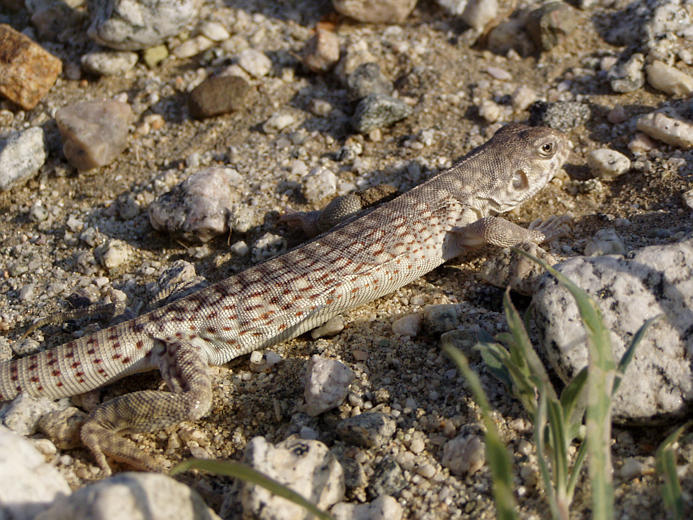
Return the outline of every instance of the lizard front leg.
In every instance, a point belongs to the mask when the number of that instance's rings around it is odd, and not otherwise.
[[[476,247],[486,244],[490,244],[502,247],[510,247],[525,242],[532,242],[537,244],[550,241],[566,233],[568,217],[551,217],[544,221],[536,220],[527,229],[500,217],[485,217],[465,226],[456,228],[452,230],[461,246],[468,247]]]
[[[184,343],[163,343],[164,349],[157,355],[154,361],[172,392],[155,391],[149,390],[130,393],[107,402],[95,409],[83,426],[81,432],[81,440],[92,452],[102,471],[102,477],[112,473],[105,456],[139,469],[162,471],[163,465],[153,457],[143,453],[134,442],[123,437],[123,433],[147,432],[162,429],[185,420],[197,420],[208,412],[211,406],[212,393],[207,361],[200,353],[200,349]]]

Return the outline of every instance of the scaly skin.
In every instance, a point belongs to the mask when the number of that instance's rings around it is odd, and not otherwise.
[[[104,475],[111,473],[105,455],[140,468],[158,468],[161,464],[141,452],[134,444],[120,435],[124,432],[152,431],[186,420],[195,420],[206,414],[211,405],[211,382],[207,368],[209,364],[221,364],[239,356],[297,336],[321,324],[338,313],[381,297],[416,279],[469,248],[485,243],[506,246],[526,241],[541,242],[552,238],[556,231],[555,221],[530,231],[495,216],[513,208],[536,194],[557,172],[569,154],[569,143],[564,135],[554,130],[513,124],[500,129],[490,141],[468,154],[459,163],[406,193],[296,249],[137,318],[34,355],[0,364],[0,401],[13,399],[19,392],[55,398],[78,394],[110,383],[135,372],[158,369],[172,392],[138,391],[105,403],[95,410],[82,428],[82,440],[92,451]]]

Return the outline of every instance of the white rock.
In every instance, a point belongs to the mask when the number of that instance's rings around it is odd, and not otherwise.
[[[214,45],[213,41],[203,35],[199,35],[185,41],[179,45],[173,50],[172,54],[178,58],[186,58],[194,56],[210,48]]]
[[[498,121],[501,116],[502,110],[498,104],[491,100],[483,100],[479,107],[479,115],[484,118],[487,122],[492,123]]]
[[[65,406],[45,397],[35,397],[31,396],[26,393],[21,393],[18,397],[13,400],[5,409],[2,415],[4,425],[16,433],[22,435],[30,435],[36,432],[38,423],[42,416],[52,411],[59,410]]]
[[[389,495],[383,495],[369,503],[362,504],[340,503],[335,505],[330,512],[335,520],[401,520],[403,512],[399,502]]]
[[[693,77],[674,67],[668,65],[658,60],[656,60],[646,67],[647,77],[648,82],[651,86],[668,94],[676,96],[684,96],[693,93]]]
[[[595,176],[605,180],[612,179],[628,171],[631,167],[631,163],[628,157],[617,151],[605,148],[601,148],[590,152],[587,157],[587,163]]]
[[[272,62],[264,53],[254,49],[246,49],[238,54],[238,64],[248,73],[257,78],[265,76],[271,71],[272,66]]]
[[[461,15],[464,11],[467,6],[468,0],[437,0],[437,2],[443,9],[447,10],[450,14],[457,15]]]
[[[517,111],[522,111],[526,109],[533,103],[537,100],[538,96],[536,92],[529,87],[523,85],[519,87],[513,92],[512,97],[512,104],[513,108]]]
[[[274,114],[263,124],[263,131],[268,134],[277,133],[286,128],[292,125],[296,122],[295,116],[289,112],[282,111]]]
[[[227,39],[231,36],[228,31],[220,22],[209,21],[202,24],[200,28],[200,33],[204,36],[210,40],[215,41],[222,41]]]
[[[645,421],[686,414],[693,402],[693,362],[691,316],[693,305],[693,239],[679,243],[641,248],[625,258],[615,256],[575,257],[555,267],[594,298],[602,312],[606,326],[610,333],[614,356],[618,361],[635,333],[646,320],[660,314],[666,316],[653,324],[644,336],[613,400],[614,421]],[[586,365],[588,357],[585,332],[573,298],[551,278],[545,277],[534,297],[535,317],[542,345],[550,362],[560,377],[566,381]]]
[[[46,462],[43,455],[28,441],[0,425],[0,518],[16,520],[32,520],[42,511],[49,507],[53,501],[60,497],[69,495],[71,491],[69,485],[57,469]]]
[[[343,330],[345,326],[344,321],[341,315],[338,315],[331,318],[321,326],[316,328],[311,331],[311,338],[316,339],[323,337],[329,337],[333,336],[337,334]]]
[[[344,473],[340,464],[324,444],[318,441],[293,438],[284,441],[274,446],[261,437],[255,437],[248,443],[245,453],[245,461],[255,469],[287,486],[324,510],[343,499],[345,491]],[[263,488],[249,483],[244,483],[241,492],[241,500],[245,515],[262,520],[304,520],[308,515],[305,509],[271,493]]]
[[[599,256],[611,254],[624,255],[626,251],[623,241],[613,228],[604,228],[597,231],[594,236],[589,238],[584,250],[584,254],[587,256]]]
[[[465,9],[461,17],[466,23],[475,29],[480,31],[492,20],[495,18],[498,12],[498,4],[497,0],[469,0]]]
[[[628,142],[628,149],[634,154],[644,154],[657,147],[656,142],[652,140],[649,136],[642,132],[636,132],[632,139]]]
[[[83,55],[81,59],[81,63],[84,69],[88,72],[104,76],[118,75],[123,74],[132,69],[138,61],[138,56],[135,52],[121,51],[104,51],[102,52],[91,52]]]
[[[197,492],[167,476],[159,474],[126,472],[92,484],[78,490],[68,497],[61,497],[48,509],[37,516],[35,520],[67,520],[78,519],[101,520],[134,519],[161,520],[220,520],[218,516],[207,506]]]
[[[417,0],[332,0],[333,6],[338,12],[362,22],[371,23],[399,23],[405,20],[416,4]]]
[[[309,362],[306,373],[304,394],[305,402],[304,412],[312,416],[316,416],[341,404],[347,395],[349,386],[355,376],[351,369],[337,360],[321,358],[315,354]]]
[[[6,191],[15,185],[25,182],[36,174],[44,163],[47,156],[43,130],[39,127],[32,127],[26,130],[14,133],[4,140],[0,140],[0,191]]]
[[[285,251],[287,246],[286,240],[283,236],[267,232],[258,238],[258,239],[254,244],[251,253],[252,260],[256,263],[260,262],[277,255]]]
[[[445,443],[443,449],[442,464],[449,469],[451,473],[459,476],[463,476],[467,474],[473,474],[483,467],[485,462],[485,449],[483,439],[477,435],[467,435],[463,434],[456,437]]]
[[[337,185],[338,177],[330,170],[323,167],[316,167],[303,179],[304,187],[304,194],[308,202],[312,204],[316,204],[327,198],[335,195],[337,191]]]
[[[653,465],[653,460],[649,460],[642,461],[632,457],[627,457],[623,462],[623,464],[619,471],[619,474],[622,479],[627,481],[654,471]],[[653,459],[650,456],[649,459]]]
[[[131,252],[130,246],[125,242],[117,239],[113,239],[97,249],[96,253],[102,265],[108,269],[114,269],[128,262]]]
[[[683,195],[683,197],[684,201],[689,208],[689,209],[693,210],[693,189],[686,191]]]
[[[662,110],[649,113],[639,117],[636,124],[637,129],[654,138],[671,145],[683,148],[688,148],[693,147],[693,122],[686,120],[672,110]]]

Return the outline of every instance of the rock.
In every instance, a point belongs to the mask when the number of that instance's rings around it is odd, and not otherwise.
[[[186,241],[202,243],[207,242],[217,235],[230,232],[230,218],[236,211],[236,205],[241,202],[246,192],[245,183],[241,176],[234,168],[210,167],[195,173],[150,204],[148,212],[151,225],[156,230],[180,236]]]
[[[688,148],[693,147],[693,122],[682,118],[681,116],[672,110],[663,109],[646,114],[639,117],[636,124],[637,129],[654,138],[671,145],[683,148]]]
[[[445,443],[443,449],[442,464],[450,470],[450,472],[458,476],[464,476],[468,474],[473,474],[482,468],[485,463],[485,448],[483,439],[479,435],[471,434],[462,434]]]
[[[613,415],[616,422],[648,423],[664,418],[683,416],[693,403],[693,354],[690,349],[692,329],[690,316],[693,305],[693,293],[690,289],[693,277],[693,239],[676,244],[646,247],[629,254],[628,258],[609,256],[573,258],[555,267],[591,295],[600,307],[606,326],[611,332],[612,347],[616,360],[620,359],[638,328],[648,319],[662,313],[666,316],[653,324],[638,347],[614,400]],[[546,277],[533,301],[536,310],[535,319],[540,335],[542,348],[559,376],[566,381],[586,365],[588,356],[584,329],[573,298],[551,278]]]
[[[365,98],[359,103],[353,116],[351,122],[354,129],[360,133],[367,133],[372,130],[390,125],[409,116],[412,112],[412,108],[401,100],[382,94],[372,94]]]
[[[396,320],[392,325],[392,329],[393,333],[399,336],[406,336],[413,337],[417,336],[421,328],[422,321],[422,317],[420,313],[410,313]]]
[[[610,180],[630,170],[631,164],[630,160],[626,156],[619,152],[606,148],[602,148],[590,152],[587,157],[587,164],[590,168],[594,176],[606,180]]]
[[[535,48],[532,41],[524,30],[525,22],[524,18],[511,18],[500,23],[489,32],[487,38],[488,49],[497,54],[506,55],[509,51],[514,50],[522,56],[528,56],[534,52]]]
[[[437,0],[437,2],[440,6],[448,12],[453,15],[461,15],[464,11],[467,5],[468,0]]]
[[[125,472],[76,490],[72,495],[58,498],[49,508],[38,515],[35,520],[60,520],[77,519],[104,520],[118,518],[146,518],[150,520],[161,520],[173,518],[180,520],[219,520],[218,516],[207,506],[197,492],[167,476],[161,474]]]
[[[693,189],[687,191],[683,194],[683,198],[686,205],[689,209],[693,210]]]
[[[259,78],[267,75],[271,71],[272,65],[271,61],[263,52],[253,49],[246,49],[238,54],[238,65],[252,76]]]
[[[588,103],[573,101],[549,103],[541,102],[534,103],[530,109],[530,124],[537,126],[548,126],[555,129],[566,132],[587,122],[591,116],[591,111]]]
[[[123,241],[115,239],[112,239],[101,246],[97,247],[95,253],[101,264],[109,270],[115,269],[129,262],[132,251],[129,245]]]
[[[358,101],[372,94],[379,94],[388,95],[392,94],[394,88],[391,82],[381,73],[379,65],[373,61],[359,65],[347,78],[347,96],[350,101]]]
[[[287,242],[285,238],[281,236],[267,232],[260,236],[253,246],[251,253],[251,258],[254,263],[258,263],[278,255],[286,251],[287,247]]]
[[[221,23],[213,21],[207,21],[201,25],[199,30],[200,34],[213,41],[218,42],[228,39],[230,36],[230,34],[226,28]]]
[[[385,495],[390,495],[397,496],[407,485],[407,481],[400,466],[394,459],[389,456],[385,456],[374,468],[374,472],[367,490],[369,497],[374,498]]]
[[[587,256],[620,255],[625,255],[626,251],[625,245],[622,240],[616,232],[614,228],[604,228],[597,231],[594,236],[589,238],[583,253]]]
[[[5,139],[0,141],[0,191],[6,191],[14,186],[25,182],[37,174],[47,158],[47,152],[43,130],[39,127],[32,127],[26,130],[12,133]]]
[[[363,504],[337,503],[330,511],[335,520],[401,520],[403,512],[402,508],[394,498],[387,495],[379,497],[371,502]]]
[[[90,11],[91,21],[87,34],[100,45],[120,50],[141,50],[161,44],[169,37],[177,35],[185,25],[196,19],[201,0],[175,0],[164,2],[157,0],[105,0],[92,3]]]
[[[137,62],[138,58],[137,54],[133,52],[123,51],[106,51],[102,52],[93,52],[84,54],[81,59],[81,63],[84,69],[88,72],[104,76],[120,75],[125,73],[133,68]]]
[[[315,354],[310,360],[306,372],[304,393],[305,403],[304,412],[311,416],[316,416],[341,404],[344,400],[347,394],[349,386],[355,376],[351,369],[337,360],[321,358]]]
[[[514,291],[526,295],[531,295],[535,292],[538,282],[545,273],[544,269],[538,264],[523,255],[517,253],[511,248],[504,249],[490,257],[481,268],[479,275],[483,280],[495,286],[503,289],[509,286]],[[556,261],[555,257],[534,243],[521,243],[517,247],[543,260],[550,265],[554,265]]]
[[[324,324],[316,328],[311,331],[311,338],[316,339],[323,337],[328,337],[335,336],[343,330],[345,326],[344,321],[341,315],[337,315],[330,319]]]
[[[26,436],[36,433],[38,423],[42,416],[50,412],[60,409],[61,405],[54,401],[45,397],[33,397],[25,393],[22,393],[7,405],[2,414],[3,424],[15,433]]]
[[[382,447],[394,435],[396,428],[395,421],[390,417],[382,413],[374,412],[372,413],[365,413],[350,417],[339,422],[336,427],[337,433],[342,440],[347,443],[365,448]]]
[[[66,106],[57,111],[55,117],[63,142],[63,151],[69,162],[79,170],[87,170],[108,164],[114,160],[125,148],[127,143],[128,128],[133,118],[133,114],[128,104],[113,100],[105,101],[85,101]]]
[[[143,60],[150,69],[155,67],[165,59],[169,55],[167,45],[158,45],[156,46],[147,48],[143,52]]]
[[[512,95],[512,104],[513,108],[517,111],[522,111],[527,109],[533,103],[538,99],[538,95],[534,90],[529,87],[522,85],[515,90]]]
[[[237,76],[215,76],[205,80],[191,92],[188,101],[189,110],[191,115],[196,118],[204,118],[239,110],[251,105],[255,99],[255,89],[245,80]]]
[[[62,69],[62,61],[46,51],[28,37],[5,24],[0,24],[0,93],[8,99],[27,110],[33,109],[52,87]]]
[[[292,113],[285,111],[281,111],[273,114],[263,125],[263,131],[268,134],[272,134],[277,133],[286,128],[292,125],[296,122],[296,117]]]
[[[304,186],[303,192],[307,201],[312,204],[317,204],[326,199],[336,195],[338,177],[330,170],[323,167],[316,167],[304,178],[303,182]]]
[[[251,353],[250,360],[250,367],[253,372],[269,372],[272,368],[283,360],[281,356],[275,352],[270,350],[262,352],[256,350]]]
[[[414,8],[416,4],[417,0],[332,0],[335,10],[356,20],[367,23],[399,23],[405,20]]]
[[[618,63],[608,71],[607,77],[610,81],[611,88],[616,92],[621,93],[633,92],[639,89],[644,85],[645,79],[645,75],[643,70],[644,66],[645,58],[642,53],[634,53],[629,59],[622,63]]]
[[[202,35],[198,35],[185,41],[173,49],[172,54],[178,58],[182,59],[194,56],[210,48],[214,45],[213,41]]]
[[[498,4],[497,0],[468,0],[467,4],[461,16],[465,23],[478,31],[482,31],[490,21],[496,17],[498,12]]]
[[[57,498],[69,495],[71,491],[67,481],[54,466],[45,462],[44,456],[28,441],[0,425],[0,517],[15,520],[32,520],[42,511],[49,507]]]
[[[435,305],[428,305],[423,308],[423,319],[425,328],[428,333],[432,335],[438,335],[450,330],[457,328],[460,324],[460,316],[463,311],[461,304],[439,304]]]
[[[342,468],[337,460],[323,443],[314,440],[288,439],[274,446],[261,437],[255,437],[248,444],[245,451],[245,462],[255,469],[287,486],[324,510],[343,499],[345,491],[344,474]],[[303,520],[307,514],[303,508],[273,494],[263,488],[249,483],[243,483],[241,493],[244,515],[262,520]]]
[[[502,109],[500,105],[491,100],[487,100],[482,101],[479,105],[478,109],[479,111],[479,115],[489,123],[493,123],[497,121],[501,118],[502,113]]]
[[[693,93],[693,77],[681,71],[658,60],[655,60],[646,67],[647,77],[648,83],[654,88],[674,96],[685,96]]]
[[[643,132],[636,132],[632,139],[628,142],[628,149],[635,155],[641,154],[645,154],[651,150],[655,149],[658,146],[656,142]]]
[[[540,49],[549,50],[556,46],[559,42],[574,31],[580,22],[580,18],[577,11],[565,2],[549,2],[536,9],[530,13],[527,19],[526,29],[536,46]]]
[[[340,53],[340,49],[339,38],[334,32],[318,26],[314,35],[307,43],[303,50],[303,64],[310,70],[314,72],[327,72],[339,61]]]
[[[43,5],[31,15],[31,21],[37,31],[38,36],[40,40],[67,41],[71,32],[79,30],[80,25],[86,17],[86,13],[75,9],[66,3],[55,1]]]

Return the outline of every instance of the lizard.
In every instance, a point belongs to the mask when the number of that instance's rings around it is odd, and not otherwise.
[[[162,464],[122,434],[160,430],[186,420],[198,420],[212,408],[212,386],[208,365],[221,364],[257,349],[261,349],[295,337],[318,326],[339,313],[388,294],[470,249],[486,243],[505,247],[527,241],[537,243],[551,240],[562,233],[555,217],[533,223],[527,229],[498,216],[534,196],[558,172],[570,152],[570,142],[565,135],[553,129],[512,123],[500,128],[491,139],[448,168],[401,195],[340,224],[299,247],[133,319],[64,343],[56,348],[0,363],[0,402],[14,399],[19,393],[56,398],[84,393],[135,373],[158,369],[170,391],[143,390],[125,394],[101,404],[92,411],[80,429],[81,442],[91,451],[104,477],[112,472],[107,458],[141,469],[161,470]]]

